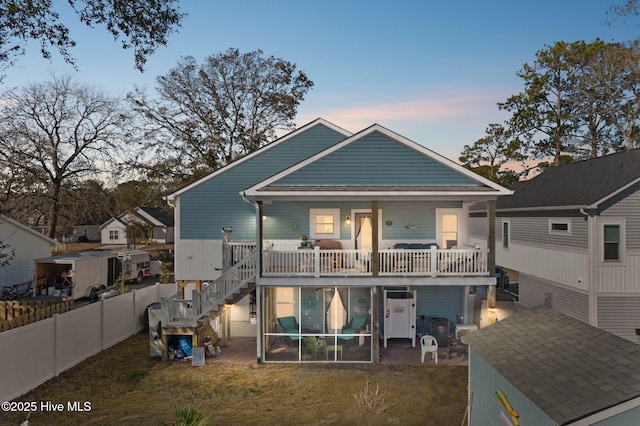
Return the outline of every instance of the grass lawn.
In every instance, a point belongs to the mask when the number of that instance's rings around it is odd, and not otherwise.
[[[190,362],[164,362],[149,357],[148,334],[140,333],[69,370],[15,401],[49,402],[65,406],[63,412],[44,412],[39,408],[29,416],[30,425],[158,425],[161,421],[174,422],[176,406],[190,407],[207,416],[209,425],[355,425],[378,424],[419,425],[461,425],[467,404],[467,366],[415,366],[359,365],[230,364],[208,361],[205,366],[193,367]],[[23,413],[2,413],[0,424],[19,425],[27,416]],[[361,395],[367,385],[373,407],[367,408],[356,403],[356,396]],[[67,404],[76,401],[90,403],[90,410],[69,412]],[[375,409],[392,405],[377,414]],[[378,398],[371,397],[378,390]]]

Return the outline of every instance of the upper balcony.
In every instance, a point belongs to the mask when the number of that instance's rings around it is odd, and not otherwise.
[[[488,263],[488,249],[467,248],[439,249],[434,246],[429,249],[386,249],[378,251],[377,262],[373,262],[373,252],[369,250],[338,249],[327,250],[316,247],[310,248],[302,247],[293,249],[263,250],[262,276],[267,277],[364,277],[368,276],[405,277],[413,276],[430,277],[454,277],[489,276]]]

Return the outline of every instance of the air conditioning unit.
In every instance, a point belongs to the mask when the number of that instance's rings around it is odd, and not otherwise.
[[[458,341],[460,339],[465,335],[469,334],[472,332],[478,330],[478,326],[475,324],[456,324],[455,327],[455,337]]]

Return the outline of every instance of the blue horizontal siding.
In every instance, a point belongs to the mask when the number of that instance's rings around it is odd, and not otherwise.
[[[370,209],[371,204],[367,202],[276,202],[264,205],[264,215],[268,218],[263,224],[263,238],[268,239],[296,239],[303,235],[310,235],[309,210],[313,208],[340,208],[341,228],[340,239],[351,239],[351,226],[344,221],[345,216],[351,216],[351,209]],[[430,202],[422,201],[418,202],[404,201],[402,202],[380,202],[379,207],[382,211],[382,230],[381,239],[410,241],[409,240],[435,240],[436,219],[435,208],[461,208],[461,202],[450,201],[444,202]],[[253,215],[250,226],[255,236],[255,220]],[[415,226],[408,228],[409,224]]]
[[[274,185],[479,185],[476,181],[461,173],[417,152],[406,145],[397,142],[378,132],[373,132],[295,172],[277,181]]]
[[[423,334],[423,327],[427,334],[430,334],[429,325],[429,319],[434,317],[441,318],[448,318],[450,326],[449,332],[453,335],[454,327],[457,320],[457,315],[462,315],[463,311],[462,288],[454,286],[432,286],[416,288],[417,292],[417,297],[416,314],[418,318],[416,322],[417,332]],[[421,315],[425,316],[425,320],[421,320]]]
[[[272,175],[315,154],[344,139],[343,135],[323,125],[317,125],[269,149],[263,149],[261,153],[196,186],[180,195],[180,239],[221,239],[221,227],[233,227],[232,238],[236,240],[255,240],[255,208],[242,200],[239,192]]]

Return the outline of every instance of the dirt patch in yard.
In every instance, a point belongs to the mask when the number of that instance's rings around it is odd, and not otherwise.
[[[241,425],[292,425],[296,424],[325,425],[399,424],[404,425],[461,425],[467,402],[467,366],[403,366],[350,364],[346,365],[249,364],[222,363],[208,359],[205,366],[192,366],[190,362],[165,362],[149,357],[149,339],[147,334],[139,334],[91,358],[16,400],[37,402],[39,408],[29,416],[30,425],[72,424],[95,425],[155,425],[163,420],[173,422],[177,405],[191,407],[208,417],[208,424]],[[356,403],[356,396],[361,395],[368,383],[369,396],[378,390],[379,406],[394,404],[380,413],[374,414],[375,406],[366,410]],[[19,425],[27,416],[23,413],[2,413],[0,424]],[[40,408],[42,403],[64,404],[62,412],[46,412]],[[86,408],[85,402],[91,403],[88,411],[69,411],[69,403]]]

